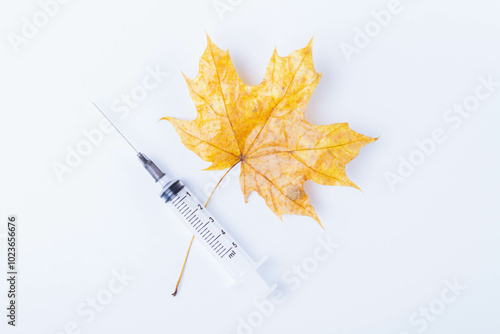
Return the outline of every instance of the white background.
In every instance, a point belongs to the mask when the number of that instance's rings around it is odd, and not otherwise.
[[[234,1],[221,20],[211,0],[201,1],[76,1],[61,5],[57,14],[16,52],[8,37],[10,33],[21,34],[24,16],[30,20],[42,10],[38,1],[2,1],[0,12],[0,146],[1,150],[0,179],[1,263],[5,263],[6,216],[17,213],[19,221],[19,292],[18,327],[6,326],[6,281],[0,283],[0,333],[41,333],[74,333],[236,333],[240,319],[263,320],[245,333],[387,334],[418,333],[425,328],[425,333],[499,333],[500,263],[499,191],[500,87],[455,129],[442,119],[447,110],[474,93],[481,75],[500,81],[500,4],[494,0],[461,1],[437,0],[401,1],[402,11],[348,63],[340,47],[343,42],[353,44],[356,31],[375,19],[369,13],[387,8],[386,0],[338,1]],[[69,150],[87,140],[82,132],[97,129],[102,118],[87,99],[94,99],[116,122],[133,143],[173,176],[182,179],[203,200],[220,173],[201,171],[209,165],[183,146],[171,125],[159,118],[170,115],[191,120],[197,114],[180,71],[193,78],[206,45],[205,31],[221,49],[229,49],[238,73],[247,84],[259,84],[275,46],[282,57],[306,45],[313,35],[315,68],[324,75],[308,106],[307,119],[316,125],[347,121],[354,130],[380,139],[362,149],[359,156],[347,166],[347,175],[364,191],[306,183],[306,189],[326,229],[322,230],[311,218],[286,216],[282,223],[255,193],[245,205],[235,173],[215,194],[208,207],[255,259],[270,256],[261,274],[280,285],[286,300],[260,319],[247,289],[228,287],[226,277],[195,241],[177,298],[171,296],[190,236],[158,198],[157,186],[136,160],[133,152],[116,132],[106,134],[82,161],[59,181],[53,165],[64,164]],[[401,155],[407,159],[418,148],[414,141],[429,138],[436,127],[444,130],[447,139],[392,191],[384,175],[388,172],[397,173]],[[112,103],[141,84],[149,68],[158,67],[169,76],[126,116],[112,111]],[[315,238],[328,236],[341,246],[298,286],[282,280],[293,265],[309,261],[318,244]],[[91,321],[76,310],[99,294],[103,296],[115,269],[134,277]],[[438,305],[447,280],[467,287],[437,317],[415,324],[409,318],[424,319],[419,312]]]

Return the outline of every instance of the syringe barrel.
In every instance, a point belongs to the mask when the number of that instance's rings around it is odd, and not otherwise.
[[[256,271],[258,266],[229,234],[217,221],[196,197],[179,180],[169,182],[163,186],[161,196],[165,200],[167,205],[181,220],[190,231],[201,243],[207,250],[229,273],[234,280],[238,282],[248,277],[250,282],[259,291],[255,291],[258,295],[265,298],[273,289],[266,284],[265,281],[255,282],[261,280]]]

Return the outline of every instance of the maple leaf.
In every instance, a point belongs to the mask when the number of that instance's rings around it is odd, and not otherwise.
[[[347,123],[324,125],[312,125],[305,120],[306,105],[321,77],[314,69],[312,54],[312,39],[305,48],[295,51],[286,57],[280,57],[275,49],[262,82],[255,86],[246,85],[239,77],[232,63],[228,51],[222,51],[207,37],[207,47],[200,60],[198,75],[193,80],[184,76],[198,113],[195,120],[188,121],[165,117],[174,127],[186,147],[194,152],[204,160],[213,163],[206,170],[220,170],[230,168],[241,162],[240,185],[246,202],[251,191],[255,191],[264,198],[268,207],[281,219],[283,214],[306,215],[321,223],[302,186],[306,180],[312,180],[318,184],[357,187],[345,174],[345,165],[357,156],[360,148],[376,139],[359,134],[350,129]]]

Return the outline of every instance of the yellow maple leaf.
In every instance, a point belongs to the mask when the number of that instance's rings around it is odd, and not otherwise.
[[[307,122],[304,115],[307,104],[322,75],[314,70],[312,54],[312,41],[304,48],[293,52],[287,57],[280,57],[275,49],[262,82],[255,86],[246,85],[239,77],[232,63],[228,51],[222,51],[208,37],[207,47],[200,60],[199,73],[194,79],[185,78],[192,98],[198,111],[197,118],[191,121],[165,117],[175,128],[185,146],[204,160],[213,163],[207,170],[220,170],[230,168],[241,162],[240,185],[246,202],[250,192],[255,191],[264,198],[269,208],[281,219],[283,214],[306,215],[321,223],[302,186],[307,179],[320,184],[357,187],[345,174],[345,165],[356,157],[361,147],[377,139],[359,134],[350,129],[347,123],[315,126]]]

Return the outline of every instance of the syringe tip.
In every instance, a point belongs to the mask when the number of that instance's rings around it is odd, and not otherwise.
[[[153,161],[148,158],[145,154],[138,152],[137,156],[144,167],[155,180],[156,182],[160,180],[165,174],[155,165]]]

